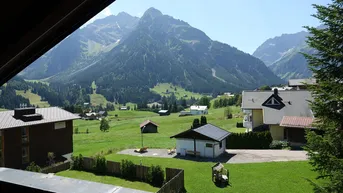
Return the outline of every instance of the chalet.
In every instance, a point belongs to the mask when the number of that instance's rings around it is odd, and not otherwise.
[[[208,107],[206,106],[191,106],[190,109],[191,114],[194,115],[208,114]]]
[[[226,139],[231,133],[225,130],[215,126],[211,124],[207,124],[200,127],[194,129],[190,129],[170,137],[176,139],[176,148],[177,154],[182,156],[189,155],[197,155],[195,156],[214,158],[220,155],[225,152],[226,146]]]
[[[157,129],[159,125],[155,123],[150,120],[148,120],[144,121],[144,122],[140,124],[140,127],[141,133],[157,133],[158,131],[158,129]]]
[[[93,112],[88,112],[90,113],[85,113],[83,117],[83,119],[88,120],[97,120],[99,118],[97,113]]]
[[[128,110],[128,107],[124,106],[120,107],[120,110]]]
[[[293,90],[305,90],[307,89],[307,85],[315,85],[317,83],[316,79],[312,78],[308,79],[291,79],[288,81],[288,85],[290,88],[291,86]]]
[[[170,115],[170,114],[169,110],[162,110],[158,111],[158,114],[161,116],[166,116]]]
[[[249,113],[245,116],[243,125],[250,128],[247,129],[254,131],[269,130],[274,140],[286,140],[294,144],[302,144],[306,142],[305,137],[305,128],[313,129],[311,124],[314,120],[314,116],[308,102],[312,100],[311,92],[304,90],[279,91],[276,89],[273,91],[243,91],[242,96],[242,109]]]
[[[31,107],[29,108],[20,108],[10,111],[6,111],[0,112],[0,165],[9,168],[25,168],[30,162],[34,162],[39,165],[44,165],[46,164],[48,152],[53,152],[57,159],[62,156],[73,152],[73,119],[79,119],[79,117],[62,109],[56,107],[42,108],[35,109]]]

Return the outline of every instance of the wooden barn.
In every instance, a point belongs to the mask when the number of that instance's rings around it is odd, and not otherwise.
[[[141,133],[157,133],[158,131],[158,129],[157,129],[159,125],[149,120],[148,120],[144,121],[144,122],[140,124]]]

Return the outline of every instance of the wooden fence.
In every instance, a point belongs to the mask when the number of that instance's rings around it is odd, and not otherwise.
[[[178,193],[185,192],[184,181],[184,170],[180,169],[168,168],[166,168],[166,182],[160,189],[157,193]]]
[[[47,167],[42,169],[41,172],[44,173],[56,173],[61,171],[68,170],[70,167],[70,162],[68,162],[70,161],[59,164],[55,164],[57,165]]]

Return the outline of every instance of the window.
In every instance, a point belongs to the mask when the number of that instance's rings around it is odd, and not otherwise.
[[[219,149],[223,148],[222,147],[222,145],[223,141],[222,141],[220,142],[219,143]]]
[[[66,128],[66,122],[56,122],[54,125],[55,129],[61,129]]]
[[[27,146],[23,147],[22,148],[22,164],[25,164],[29,162],[29,147]]]
[[[25,127],[21,128],[22,138],[22,143],[28,143],[29,141],[29,135],[28,128],[23,128]]]
[[[213,146],[213,144],[207,143],[206,144],[207,149],[208,148],[212,148]]]
[[[280,105],[280,103],[277,99],[273,98],[272,98],[268,101],[267,101],[266,105]]]

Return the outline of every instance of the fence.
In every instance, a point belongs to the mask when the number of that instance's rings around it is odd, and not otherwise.
[[[41,172],[44,173],[56,173],[61,171],[68,170],[70,167],[70,162],[68,162],[70,161],[59,164],[55,164],[57,165],[47,167],[42,169]]]
[[[166,168],[166,182],[161,188],[158,192],[159,193],[177,193],[182,192],[185,190],[184,185],[184,170],[180,169],[168,168]],[[120,176],[121,174],[120,162],[108,161],[107,162],[107,170],[108,174],[116,176]],[[147,181],[147,179],[148,171],[150,167],[138,165],[135,165],[136,169],[136,179],[138,179],[142,181]],[[86,171],[92,171],[93,169],[94,161],[93,159],[88,157],[84,157],[83,160],[83,166]]]
[[[166,168],[166,182],[160,189],[157,193],[176,193],[185,192],[184,183],[184,170],[171,168]]]

